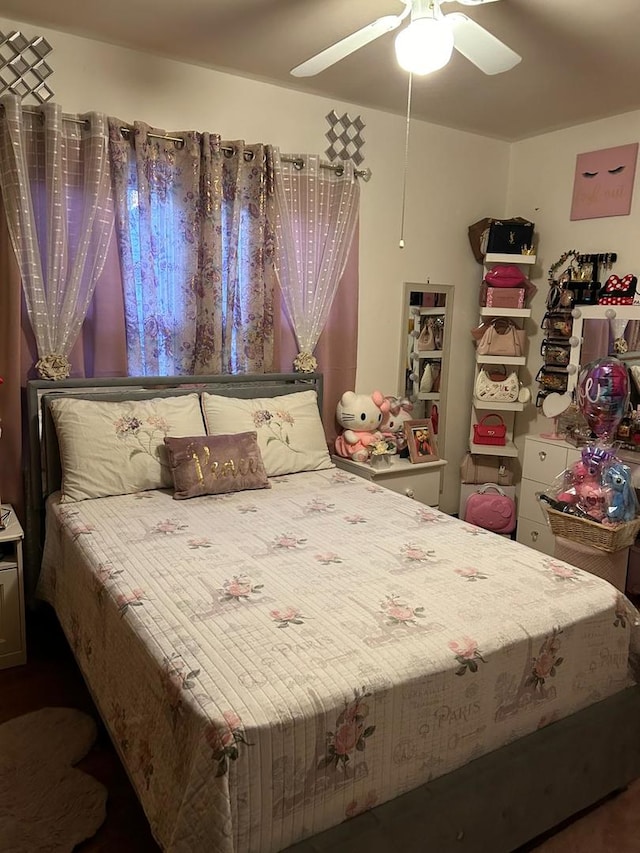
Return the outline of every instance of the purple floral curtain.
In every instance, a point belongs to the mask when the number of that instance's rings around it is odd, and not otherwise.
[[[129,375],[172,375],[270,372],[273,368],[273,241],[268,218],[272,202],[270,166],[266,145],[246,145],[240,141],[223,143],[217,135],[190,131],[165,133],[138,122],[130,128],[117,119],[109,119],[110,153],[118,238],[124,293]]]

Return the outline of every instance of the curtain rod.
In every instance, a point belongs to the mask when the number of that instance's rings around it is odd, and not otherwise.
[[[181,137],[159,134],[149,132],[148,137],[174,142],[178,146],[184,145],[184,139]],[[292,157],[282,154],[281,159],[283,162],[292,163],[296,169],[300,170],[305,167],[304,158]],[[344,173],[344,166],[340,164],[320,163],[320,168],[329,169],[333,171],[339,176]],[[90,120],[76,117],[64,113],[62,117],[64,121],[87,126]],[[367,183],[370,179],[372,174],[369,168],[363,169],[354,169],[354,175]],[[235,149],[231,146],[221,146],[221,150],[226,154],[233,155]],[[23,112],[34,115],[42,115],[38,110],[23,107]],[[121,127],[120,130],[125,137],[130,133],[130,129],[126,127]],[[246,152],[251,154],[253,157],[253,152]]]
[[[184,138],[160,134],[149,132],[148,136],[152,138],[156,138],[174,142],[179,147],[184,146]],[[297,170],[303,169],[305,165],[304,158],[281,155],[281,162],[292,163]],[[343,174],[344,170],[344,166],[340,164],[320,163],[320,168],[333,170],[339,176]],[[354,172],[355,176],[361,178],[366,182],[370,180],[372,172],[369,168],[359,170],[355,168]],[[233,155],[236,149],[232,146],[223,146],[220,147],[225,154]],[[120,130],[122,134],[126,136],[130,134],[130,129],[126,127],[121,127]],[[250,155],[247,159],[253,159],[253,152],[246,150],[245,155]]]

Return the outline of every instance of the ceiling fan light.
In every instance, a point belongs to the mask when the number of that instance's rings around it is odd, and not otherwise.
[[[431,17],[423,17],[414,20],[396,36],[395,43],[396,58],[400,66],[405,70],[417,75],[425,75],[433,72],[445,66],[450,60],[454,45],[453,33],[447,23],[443,20],[438,20]]]

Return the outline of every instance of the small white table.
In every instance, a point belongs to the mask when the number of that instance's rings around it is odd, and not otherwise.
[[[408,459],[395,455],[391,457],[391,465],[384,468],[377,468],[368,463],[357,462],[333,454],[332,459],[337,467],[430,506],[438,507],[441,486],[442,472],[447,463],[444,459],[429,462],[413,463]]]
[[[12,507],[4,504],[0,509],[4,527],[0,532],[0,669],[26,663],[26,643],[22,547],[23,531]]]

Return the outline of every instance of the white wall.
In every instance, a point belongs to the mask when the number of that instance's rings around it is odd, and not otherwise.
[[[508,201],[508,212],[535,221],[538,237],[537,262],[534,274],[539,290],[533,302],[532,320],[535,324],[536,334],[530,345],[528,371],[534,378],[542,360],[539,354],[540,343],[544,336],[539,327],[545,308],[548,269],[566,250],[573,249],[585,253],[618,252],[618,261],[612,270],[623,275],[629,272],[640,275],[640,165],[637,170],[631,212],[626,216],[570,221],[576,154],[636,142],[640,139],[640,111],[625,114],[528,139],[512,145]],[[551,423],[531,407],[518,417],[517,426],[519,433],[548,431]],[[533,386],[534,397],[538,386]]]
[[[64,112],[102,111],[127,121],[140,120],[167,130],[192,129],[219,132],[224,138],[266,142],[279,146],[283,152],[323,152],[327,145],[325,115],[332,109],[361,115],[365,123],[365,164],[374,172],[371,182],[362,185],[360,235],[360,310],[357,389],[363,393],[379,388],[385,393],[397,393],[401,346],[401,294],[403,281],[448,283],[456,285],[454,334],[465,356],[454,363],[447,415],[447,454],[449,461],[442,507],[450,512],[457,509],[458,467],[467,439],[473,366],[468,345],[469,330],[476,320],[479,271],[468,245],[466,227],[486,214],[503,215],[506,201],[509,146],[505,143],[420,122],[412,123],[404,251],[399,249],[405,121],[400,117],[166,59],[12,21],[0,20],[4,33],[17,28],[30,37],[43,34],[54,48],[48,60],[55,71],[49,81]]]

